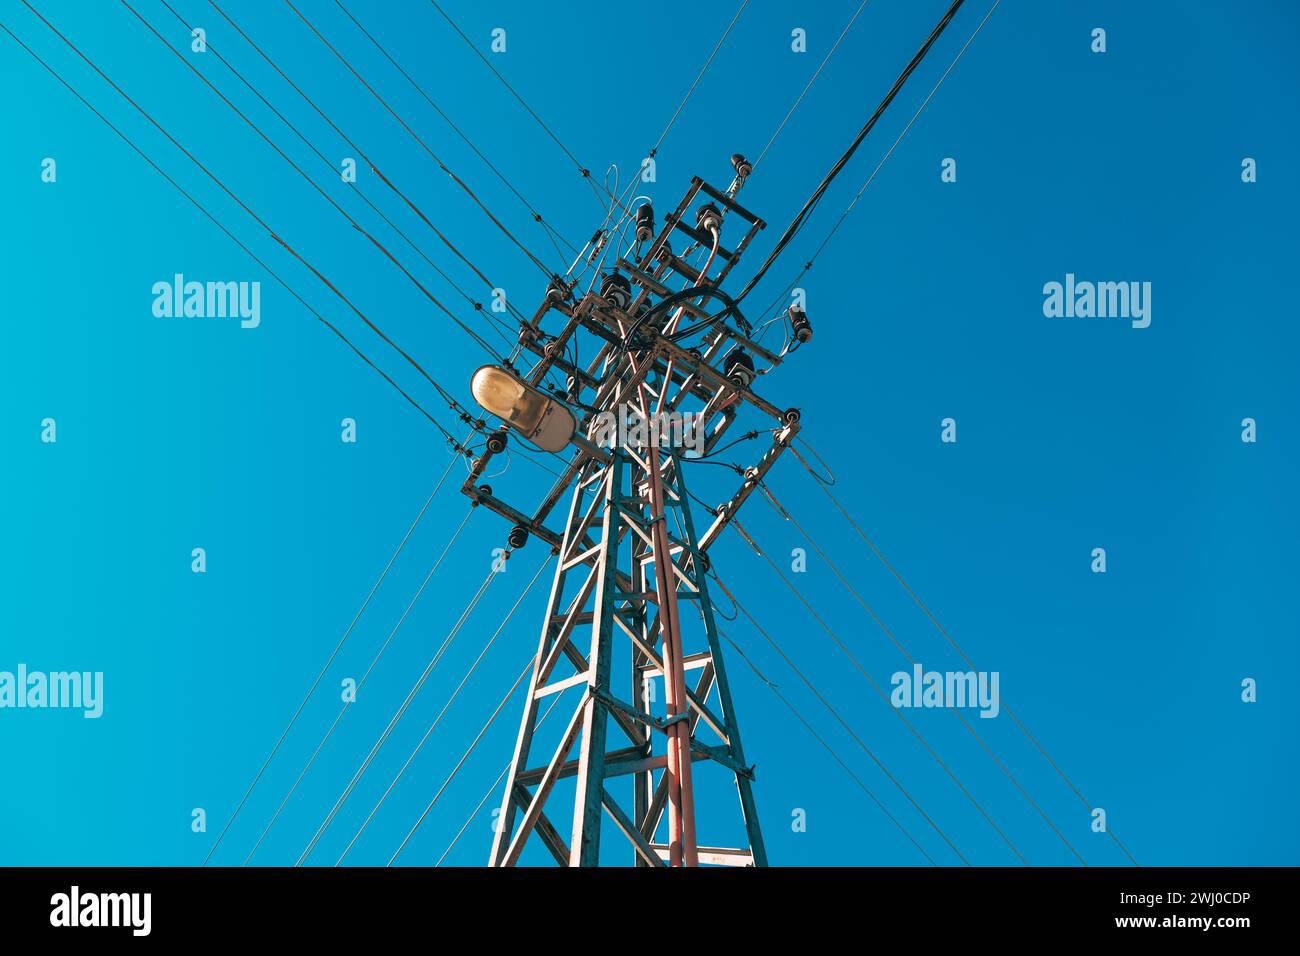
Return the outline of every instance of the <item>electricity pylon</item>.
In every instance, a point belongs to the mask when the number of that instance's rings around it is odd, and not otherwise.
[[[599,289],[573,301],[572,286],[557,277],[519,342],[539,359],[526,375],[512,368],[487,367],[475,375],[475,398],[506,421],[474,463],[463,489],[474,501],[514,521],[510,545],[519,548],[533,535],[552,545],[558,561],[493,840],[490,865],[514,866],[534,836],[562,866],[600,864],[602,830],[611,829],[627,839],[636,865],[767,865],[752,787],[755,769],[747,764],[709,597],[707,550],[799,430],[799,412],[773,406],[752,391],[755,355],[773,368],[812,332],[802,311],[791,310],[792,337],[779,355],[749,339],[749,325],[720,284],[764,222],[734,201],[750,167],[739,155],[731,188],[721,192],[697,178],[656,235],[649,206],[637,207],[636,261],[620,258]],[[696,529],[685,481],[692,455],[660,438],[655,426],[689,410],[707,456],[747,406],[775,419],[770,447],[701,534]],[[504,449],[508,430],[545,448],[554,439],[577,450],[561,479],[530,517],[479,483],[490,458]],[[700,846],[697,833],[717,833],[716,800],[708,801],[710,820],[697,822],[696,778],[719,771],[733,781],[739,800],[739,846]],[[586,369],[570,362],[570,344],[580,331],[601,343]],[[544,521],[568,489],[571,503],[562,532],[551,531]],[[552,369],[567,374],[568,388],[549,397],[540,388]],[[722,245],[724,222],[739,218],[745,231],[733,249]],[[547,743],[537,733],[553,706],[565,721]],[[566,837],[559,813],[571,813],[559,791],[572,782],[571,826]],[[701,193],[709,198],[689,223],[683,215]],[[564,319],[558,334],[542,329],[552,312]],[[680,256],[673,255],[669,239],[685,235],[689,242]],[[686,288],[673,292],[666,283],[675,275],[686,279]],[[630,422],[642,431],[610,429],[611,422]],[[705,308],[715,299],[725,307],[713,315]],[[708,255],[701,267],[686,261]]]

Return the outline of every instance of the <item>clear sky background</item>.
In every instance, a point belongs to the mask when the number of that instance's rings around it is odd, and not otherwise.
[[[1129,865],[1117,842],[1090,829],[1094,806],[1139,864],[1297,864],[1296,814],[1297,346],[1295,295],[1297,8],[1289,2],[1002,2],[802,282],[817,337],[758,386],[779,407],[802,407],[806,438],[836,473],[836,495],[980,669],[999,672],[1004,713],[972,723],[1042,815],[949,713],[907,715],[1002,831],[1002,839],[761,560],[731,531],[715,549],[713,565],[963,856],[978,865],[1078,864]],[[2,35],[5,344],[0,386],[4,548],[0,669],[103,671],[105,714],[0,710],[0,864],[198,864],[451,458],[439,432],[8,37]],[[463,402],[483,353],[117,1],[32,0],[41,13]],[[626,185],[687,91],[739,4],[449,3],[445,9],[586,167]],[[758,155],[859,4],[751,1],[662,145],[647,193],[662,216],[697,174],[725,187],[731,152]],[[547,220],[579,246],[605,215],[574,166],[426,0],[344,3]],[[925,864],[925,858],[734,652],[728,660],[770,856],[774,864]],[[541,300],[545,280],[283,3],[224,0],[220,6],[526,314]],[[740,197],[770,224],[735,276],[746,279],[944,11],[940,0],[870,0]],[[476,512],[252,861],[292,864],[482,579],[509,527]],[[0,19],[449,428],[457,424],[415,372],[18,1],[10,0]],[[210,53],[191,54],[189,32],[158,0],[129,3],[469,324],[483,319],[212,56],[224,55],[335,164],[355,154],[204,0],[168,0],[185,20],[206,29]],[[339,710],[339,681],[364,671],[468,508],[453,471],[213,860],[242,863]],[[534,650],[546,579],[527,598],[347,860],[387,861]],[[334,863],[545,555],[535,543],[510,561],[310,858]],[[295,4],[549,268],[560,258],[520,202],[329,0]],[[770,485],[926,669],[962,669],[960,659],[789,455]],[[970,0],[824,199],[814,218],[748,302],[755,322],[824,237],[991,6]],[[496,797],[472,812],[511,754],[520,704],[516,694],[411,839],[399,861],[431,865],[470,819],[447,863],[484,862]],[[938,864],[960,859],[744,619],[723,626]],[[906,661],[813,553],[796,583],[882,687]],[[153,316],[151,287],[173,277],[262,282],[261,325]],[[1043,317],[1043,284],[1066,277],[1152,283],[1152,324]],[[362,162],[358,186],[462,288],[482,301],[488,290]],[[736,839],[730,786],[713,767],[699,773],[702,843]],[[756,496],[743,520],[783,568],[804,539]],[[518,454],[500,487],[538,497],[551,476]],[[725,468],[695,467],[692,490],[721,502],[737,482]],[[1083,797],[1074,793],[1005,712],[1008,703]],[[342,418],[357,420],[358,442],[339,441]],[[191,573],[192,548],[206,548],[207,573]],[[506,30],[506,53],[487,53],[496,27]],[[57,420],[57,444],[40,442],[45,417]],[[940,443],[940,421],[952,417],[958,442]],[[43,158],[57,160],[57,182],[41,182]],[[193,809],[207,810],[207,833],[191,832]],[[1258,682],[1258,702],[1241,702],[1243,679]],[[1258,182],[1242,182],[1243,158],[1257,160]],[[1240,440],[1245,417],[1258,422],[1258,442]],[[760,454],[754,441],[732,450],[741,463]],[[1089,569],[1097,547],[1109,556],[1105,575]],[[1095,27],[1106,29],[1106,53],[1090,51]],[[807,53],[791,51],[793,29],[806,30]]]

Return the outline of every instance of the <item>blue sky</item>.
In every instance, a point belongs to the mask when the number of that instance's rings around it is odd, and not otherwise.
[[[1095,806],[1140,864],[1296,864],[1300,841],[1294,814],[1297,484],[1294,274],[1296,15],[1290,3],[1038,3],[1004,0],[803,280],[817,337],[760,384],[775,405],[802,407],[806,439],[834,468],[836,495],[981,669],[999,672],[1002,696],[1087,800],[1079,799],[1006,715],[971,723],[1064,837],[1063,841],[954,719],[938,710],[908,715],[1024,858],[1040,865],[1103,865],[1129,863],[1114,842],[1089,828]],[[105,714],[0,710],[0,863],[197,864],[450,459],[439,433],[8,37],[1,37],[0,66],[9,94],[0,172],[11,223],[4,244],[9,339],[0,385],[6,551],[0,667],[104,672]],[[120,4],[32,0],[39,11],[461,401],[484,354]],[[449,2],[445,8],[584,165],[625,185],[677,107],[738,3],[651,6]],[[859,5],[751,1],[662,145],[649,195],[662,215],[695,175],[726,185],[730,153],[758,154]],[[557,231],[581,246],[604,214],[572,163],[426,1],[351,2],[347,6]],[[526,314],[534,310],[546,281],[285,5],[229,0],[220,6]],[[734,654],[728,663],[773,863],[923,865],[926,860]],[[1016,865],[1017,857],[764,564],[731,532],[717,544],[714,566],[964,856],[977,865]],[[735,276],[746,280],[944,10],[941,2],[870,1],[740,197],[770,224]],[[485,574],[506,523],[476,512],[253,860],[292,864]],[[19,2],[2,21],[450,429],[433,391],[303,267]],[[469,506],[449,483],[438,495],[213,861],[241,863],[339,709],[338,681],[363,671]],[[348,859],[385,863],[532,653],[546,594],[534,588]],[[526,209],[331,2],[296,4],[427,143],[550,266],[559,258]],[[311,858],[333,863],[545,555],[535,545],[518,554],[462,632]],[[788,455],[770,484],[912,654],[929,669],[963,667],[923,614]],[[991,5],[969,1],[752,299],[758,311],[783,290],[878,163]],[[158,0],[130,3],[467,323],[474,311],[213,57],[189,53],[189,34]],[[723,626],[939,864],[960,860],[744,620]],[[513,699],[403,851],[402,863],[435,862],[510,757],[519,698]],[[353,151],[203,0],[168,0],[334,163]],[[882,686],[906,663],[825,565],[813,554],[797,585]],[[262,281],[261,326],[153,316],[151,286],[178,273],[200,280]],[[1042,286],[1065,278],[1152,283],[1152,324],[1044,317]],[[464,289],[481,299],[488,291],[362,163],[358,186]],[[734,840],[735,802],[724,779],[701,772],[702,841]],[[803,538],[755,497],[743,519],[783,568]],[[490,839],[490,798],[446,861],[481,864]],[[500,486],[538,497],[550,476],[519,455]],[[735,477],[710,467],[689,473],[696,494],[722,501]],[[357,420],[358,442],[339,441],[342,418]],[[493,28],[506,30],[506,53],[488,54]],[[191,573],[192,548],[207,549],[207,573]],[[57,420],[58,443],[40,442],[44,418]],[[942,419],[957,421],[957,443],[940,442]],[[1257,681],[1258,702],[1241,702],[1242,679]],[[1258,422],[1258,442],[1240,441],[1245,417]],[[202,807],[209,832],[191,832],[191,810]],[[1089,570],[1096,547],[1107,550],[1106,574]],[[940,181],[943,159],[957,160],[957,182]],[[1258,182],[1241,181],[1245,157],[1257,160]],[[807,53],[791,51],[793,29],[806,30]],[[44,158],[57,160],[57,181],[41,181]]]

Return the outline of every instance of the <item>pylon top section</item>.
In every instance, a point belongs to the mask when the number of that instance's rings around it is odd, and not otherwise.
[[[461,491],[474,501],[512,522],[511,544],[517,548],[533,535],[557,549],[563,533],[548,526],[547,519],[592,460],[607,461],[608,449],[595,434],[601,414],[639,406],[644,391],[657,412],[690,413],[703,434],[703,455],[715,449],[746,405],[767,417],[773,443],[745,471],[741,487],[714,511],[714,523],[700,536],[700,550],[707,550],[799,430],[800,411],[779,406],[755,391],[756,379],[774,370],[805,336],[790,340],[781,352],[772,352],[753,338],[753,327],[721,285],[766,223],[734,199],[749,173],[749,164],[739,155],[732,160],[737,175],[724,191],[695,176],[678,205],[664,217],[656,232],[653,209],[648,203],[624,211],[623,225],[593,238],[588,265],[600,260],[610,242],[621,244],[623,228],[635,228],[635,240],[615,261],[614,269],[591,280],[584,292],[576,281],[554,276],[540,307],[520,331],[519,351],[537,358],[531,368],[505,367],[526,390],[543,393],[572,413],[576,426],[560,477],[539,502],[507,501],[482,481],[492,457],[504,451],[511,426],[502,424],[475,461]],[[565,377],[564,389],[547,384],[555,372]],[[516,440],[528,440],[528,431],[515,428]],[[577,355],[594,356],[583,365]]]

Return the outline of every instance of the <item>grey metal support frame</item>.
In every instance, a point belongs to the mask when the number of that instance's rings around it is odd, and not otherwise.
[[[559,398],[575,410],[578,427],[556,483],[533,504],[507,502],[481,481],[495,452],[487,447],[473,462],[461,491],[477,505],[498,514],[559,554],[515,747],[502,796],[489,864],[515,866],[533,842],[561,865],[594,866],[602,860],[602,838],[623,837],[633,866],[768,864],[753,793],[754,773],[745,756],[710,599],[706,553],[800,430],[799,411],[774,404],[724,367],[730,350],[745,350],[775,370],[785,358],[754,341],[743,318],[709,310],[723,280],[765,224],[726,193],[694,177],[683,199],[631,261],[616,260],[634,291],[621,301],[591,290],[574,300],[573,285],[557,281],[519,337],[521,351],[537,357],[531,369],[513,371],[530,386],[541,387],[552,370],[566,375],[570,385]],[[643,404],[674,413],[692,408],[706,430],[705,453],[716,449],[743,409],[767,418],[772,444],[743,474],[739,489],[697,530],[684,475],[692,467],[679,449],[595,443],[593,416]],[[735,782],[746,842],[742,847],[697,846],[692,795],[717,784],[719,768]],[[717,204],[730,241],[718,241],[715,266],[704,276],[686,261],[710,240],[689,211],[696,201]],[[661,320],[637,322],[653,299],[663,302],[684,279],[690,287],[710,283],[699,295],[673,299],[693,329],[683,335]],[[569,715],[538,734],[539,706],[558,694],[557,715]],[[552,524],[567,491],[570,505],[563,527]],[[570,360],[581,337],[585,368]],[[676,254],[669,252],[669,238],[689,243]],[[669,714],[668,679],[673,679],[673,714]],[[717,765],[697,775],[696,764]]]
[[[661,467],[669,515],[651,516],[644,490],[648,460],[633,450],[617,449],[589,480],[576,483],[512,763],[506,781],[490,861],[493,866],[515,866],[531,836],[537,836],[555,856],[555,842],[541,829],[570,811],[555,811],[555,784],[576,777],[568,865],[597,866],[603,835],[616,834],[627,839],[636,866],[660,866],[669,851],[654,839],[666,806],[662,795],[666,719],[644,691],[663,675],[659,596],[646,569],[655,560],[648,533],[653,520],[668,520],[675,530],[671,574],[680,600],[695,603],[699,613],[684,619],[683,632],[694,636],[687,666],[705,675],[689,696],[692,762],[713,761],[733,771],[749,845],[727,850],[710,848],[705,858],[730,865],[766,865],[766,857],[752,792],[753,769],[746,763],[722,657],[681,466],[674,455],[665,455]],[[552,693],[580,692],[571,716],[544,765],[530,766],[540,699]],[[622,638],[628,642],[633,693],[618,694],[612,669],[614,646]],[[634,794],[630,814],[616,797],[616,782],[629,775]],[[612,750],[608,738],[613,723],[622,730]]]

